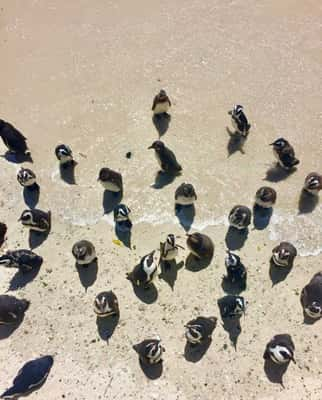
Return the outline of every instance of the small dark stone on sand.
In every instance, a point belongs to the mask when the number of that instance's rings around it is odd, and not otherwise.
[[[130,159],[132,155],[132,152],[127,152],[126,154],[126,158]]]

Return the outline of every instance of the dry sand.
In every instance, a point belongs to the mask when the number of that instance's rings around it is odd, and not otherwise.
[[[304,324],[299,298],[300,290],[322,266],[322,212],[320,204],[310,213],[298,215],[298,199],[305,176],[311,171],[322,170],[321,107],[322,101],[321,2],[317,0],[298,0],[170,1],[36,1],[2,0],[0,12],[1,95],[0,104],[1,117],[13,123],[27,135],[34,161],[31,168],[36,172],[41,189],[38,207],[53,212],[52,234],[36,251],[46,259],[37,277],[22,288],[12,288],[11,294],[30,299],[32,303],[23,323],[11,336],[0,341],[1,390],[6,389],[23,362],[43,354],[55,354],[55,362],[46,384],[28,398],[52,400],[140,399],[185,400],[209,399],[318,400],[322,395],[322,349],[321,321],[311,325]],[[216,302],[224,293],[220,284],[224,268],[226,217],[232,206],[239,203],[252,206],[255,191],[263,184],[271,184],[278,191],[278,200],[270,225],[264,230],[251,230],[240,254],[248,269],[248,289],[243,293],[249,305],[235,352],[220,321],[209,349],[200,362],[194,363],[184,360],[184,323],[199,315],[219,315]],[[210,266],[199,273],[180,268],[173,288],[163,279],[156,280],[157,298],[150,305],[138,298],[125,277],[142,256],[153,249],[170,232],[184,236],[184,231],[174,216],[173,199],[175,188],[183,181],[194,183],[198,196],[193,231],[203,230],[215,241],[215,256]],[[163,139],[175,152],[184,169],[183,175],[160,190],[151,187],[158,167],[153,155],[145,149],[159,136],[152,122],[150,109],[153,97],[161,87],[167,90],[173,102],[171,123]],[[133,211],[132,250],[112,244],[115,237],[111,215],[103,217],[102,188],[96,181],[98,170],[103,166],[122,171],[125,186],[124,201]],[[25,205],[16,177],[17,164],[0,159],[1,218],[9,227],[6,248],[28,248],[28,233],[17,221]],[[290,365],[284,377],[284,386],[270,382],[263,369],[263,351],[268,340],[275,334],[288,332],[295,340],[297,365]],[[119,324],[107,345],[100,337],[92,307],[95,294],[111,288],[119,298],[121,313]],[[166,348],[162,377],[150,381],[142,372],[132,345],[156,333],[160,335]],[[263,181],[274,160],[269,143],[283,135],[294,145],[301,164],[293,175],[278,182]],[[72,243],[84,238],[93,241],[98,251],[98,278],[85,290],[80,281],[71,252]],[[269,275],[269,260],[272,247],[281,240],[289,240],[297,246],[300,254],[288,278],[273,287]],[[228,156],[226,126],[231,124],[227,113],[234,103],[243,104],[252,126],[243,154],[238,151]],[[79,163],[76,169],[76,186],[60,180],[54,148],[60,142],[70,144]],[[1,293],[7,291],[15,271],[0,269]],[[184,261],[188,251],[182,251],[177,261]],[[133,151],[131,160],[125,158],[126,151]]]

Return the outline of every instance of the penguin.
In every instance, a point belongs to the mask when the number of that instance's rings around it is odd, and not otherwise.
[[[175,194],[175,204],[181,206],[188,206],[193,205],[196,200],[197,200],[197,196],[194,188],[192,184],[183,183],[176,189]]]
[[[242,230],[247,229],[251,222],[251,211],[248,207],[240,205],[237,205],[233,207],[233,208],[230,212],[228,217],[230,226],[231,226],[239,230]]]
[[[305,314],[309,317],[313,319],[317,319],[322,317],[322,271],[315,274],[308,284],[304,287],[301,293],[301,298],[300,298],[303,309]]]
[[[171,106],[171,102],[168,96],[167,95],[166,91],[162,89],[154,98],[152,108],[152,110],[155,115],[159,114],[163,114],[168,112],[168,111]]]
[[[80,266],[86,267],[97,259],[96,253],[94,245],[90,242],[86,240],[82,240],[75,243],[72,248],[72,253],[76,260],[77,265],[82,265]]]
[[[116,296],[113,292],[114,291],[106,291],[98,294],[95,299],[94,304],[94,311],[98,317],[102,318],[107,317],[114,315],[118,315],[119,313],[119,307],[118,300]]]
[[[260,207],[265,208],[269,208],[273,207],[276,202],[277,195],[276,191],[272,188],[271,187],[263,186],[257,190],[255,197],[255,204]]]
[[[246,285],[247,276],[247,272],[245,267],[241,262],[241,260],[239,256],[227,250],[227,255],[225,258],[225,264],[227,271],[227,275],[223,278],[233,284],[238,283],[240,286],[245,287]]]
[[[134,285],[138,286],[142,286],[146,289],[152,283],[156,275],[159,263],[159,259],[157,255],[157,251],[155,250],[148,254],[143,257],[138,265],[134,267],[133,272],[127,273],[126,278],[131,281]]]
[[[39,232],[49,232],[51,227],[51,213],[50,211],[46,212],[43,211],[38,209],[32,209],[30,210],[24,210],[19,219],[21,222],[23,226],[27,227],[31,230]]]
[[[235,105],[232,110],[227,113],[231,115],[232,123],[233,126],[235,130],[235,133],[246,138],[248,135],[251,126],[248,122],[247,118],[243,110],[243,106],[239,105]]]
[[[64,167],[74,163],[73,156],[71,148],[67,145],[63,144],[60,144],[56,146],[55,150],[55,154],[60,163],[60,165],[64,166]]]
[[[322,188],[322,175],[319,174],[315,172],[311,172],[313,173],[308,174],[306,178],[305,179],[304,187],[303,189],[307,192],[314,195],[317,195]]]
[[[297,251],[296,249],[291,243],[287,242],[282,242],[272,250],[272,260],[275,265],[281,267],[291,268],[293,265],[294,260],[297,255]]]
[[[296,364],[294,357],[295,346],[290,335],[286,334],[280,334],[273,337],[269,342],[266,347],[263,357],[266,360],[270,359],[277,364],[284,364],[288,363],[292,360]]]
[[[123,187],[122,176],[121,174],[108,168],[103,168],[99,171],[99,175],[98,179],[104,188],[106,190],[117,193],[123,191]]]
[[[185,336],[188,343],[193,346],[202,344],[207,341],[211,340],[212,334],[216,326],[217,322],[217,317],[211,317],[207,318],[205,317],[201,316],[193,320],[192,320],[185,325]]]
[[[281,167],[287,170],[291,170],[292,169],[297,165],[298,165],[300,161],[295,157],[295,153],[294,149],[290,144],[288,141],[283,138],[279,138],[269,145],[273,146],[273,152],[278,162]]]
[[[172,175],[177,175],[181,173],[182,169],[181,165],[178,162],[173,152],[168,148],[167,148],[163,142],[158,140],[158,141],[153,142],[151,146],[148,147],[148,149],[154,149],[155,151],[155,156],[161,168],[161,171]]]
[[[218,304],[220,309],[221,315],[223,319],[228,318],[230,319],[235,318],[240,318],[244,313],[245,315],[246,305],[245,301],[242,296],[228,295],[221,298],[218,302]]]
[[[7,227],[8,226],[4,223],[0,222],[0,247],[2,246],[6,239]]]
[[[27,188],[32,190],[37,188],[38,186],[36,182],[36,177],[35,173],[31,170],[27,168],[22,168],[18,171],[17,175],[17,179],[20,185]]]
[[[19,397],[24,396],[30,393],[35,390],[39,389],[46,380],[54,361],[53,357],[49,355],[41,357],[28,362],[24,364],[17,374],[13,382],[12,386],[3,393],[0,397],[2,399],[16,399]]]
[[[16,153],[24,155],[29,153],[29,151],[26,142],[27,139],[23,136],[21,132],[17,130],[14,126],[4,120],[0,119],[0,135],[9,152]]]
[[[132,223],[130,218],[131,214],[131,210],[124,204],[120,204],[115,207],[113,211],[114,215],[114,220],[118,227],[120,228],[127,229],[131,229],[132,227]]]
[[[24,299],[19,299],[13,296],[7,295],[0,295],[0,325],[2,324],[7,325],[19,323],[23,319],[25,311],[29,308],[30,302]]]
[[[214,245],[211,239],[207,235],[199,233],[195,233],[191,234],[187,234],[187,245],[189,249],[194,256],[199,259],[210,259],[213,257],[214,249]]]
[[[177,258],[179,248],[184,249],[183,247],[176,243],[176,238],[174,234],[168,234],[165,242],[160,242],[160,260],[163,261],[170,261],[175,260],[176,256]]]
[[[133,349],[138,353],[140,360],[143,364],[151,365],[160,363],[163,361],[162,356],[165,351],[164,347],[162,345],[161,340],[159,336],[155,338],[147,339],[138,344],[133,346]]]
[[[8,252],[0,257],[0,265],[9,268],[17,268],[23,273],[31,271],[35,269],[40,268],[43,262],[43,258],[30,250],[26,249],[19,249],[21,250],[10,251],[6,251]]]

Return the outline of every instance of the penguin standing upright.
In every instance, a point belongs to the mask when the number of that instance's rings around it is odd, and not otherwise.
[[[156,275],[159,262],[159,258],[156,250],[155,250],[148,254],[143,257],[138,265],[134,267],[133,272],[127,273],[126,278],[132,282],[136,286],[141,286],[144,288],[148,288],[149,285],[151,285]]]
[[[308,174],[306,178],[305,179],[304,187],[303,189],[307,192],[314,195],[317,195],[322,188],[322,175],[319,174],[315,172],[311,172],[313,173]]]
[[[118,228],[122,230],[123,229],[131,229],[132,227],[132,223],[130,218],[131,214],[131,210],[124,204],[120,204],[115,207],[113,211],[114,215],[114,220],[117,225]]]
[[[178,162],[173,152],[168,148],[167,148],[163,142],[158,140],[158,141],[153,142],[151,146],[148,147],[148,149],[154,149],[156,158],[161,168],[161,171],[172,175],[176,175],[181,173],[182,169],[181,165]]]
[[[23,319],[25,311],[29,308],[30,302],[24,299],[19,299],[13,296],[7,295],[0,295],[0,324],[10,325],[11,324],[17,324]]]
[[[8,226],[4,223],[0,222],[0,247],[2,246],[6,239],[7,227]]]
[[[281,267],[291,268],[293,266],[294,260],[297,255],[297,251],[296,249],[291,243],[287,242],[281,242],[278,246],[274,247],[272,251],[272,260],[275,265]]]
[[[225,259],[225,264],[227,271],[227,275],[223,278],[233,284],[237,283],[240,286],[244,288],[246,287],[247,273],[245,266],[243,265],[239,256],[227,250],[227,255]]]
[[[270,359],[277,364],[283,364],[288,363],[292,360],[295,364],[294,356],[295,346],[290,335],[286,334],[280,334],[273,337],[269,342],[266,347],[263,357],[266,360]]]
[[[313,319],[317,319],[322,317],[322,271],[315,274],[307,285],[303,289],[301,293],[301,302],[304,312],[308,317]]]
[[[118,315],[119,313],[119,307],[118,300],[116,296],[113,292],[114,291],[106,291],[99,293],[96,297],[94,303],[94,311],[98,317],[102,318],[107,317],[114,315]]]
[[[260,188],[256,191],[255,198],[255,204],[260,207],[263,208],[271,208],[276,202],[277,195],[275,190],[270,187],[264,186]]]
[[[197,258],[201,260],[202,259],[210,259],[213,257],[214,249],[214,245],[211,239],[207,235],[196,232],[196,233],[191,234],[187,234],[187,245],[193,255]]]
[[[161,260],[164,261],[170,261],[175,260],[176,256],[177,258],[179,248],[184,249],[183,247],[176,243],[176,238],[174,234],[168,234],[165,242],[160,242],[160,246]]]
[[[217,323],[217,317],[209,317],[209,318],[201,316],[193,320],[192,320],[185,325],[185,336],[189,344],[193,346],[198,345],[210,340]]]
[[[20,185],[27,188],[31,190],[39,188],[36,182],[36,177],[35,173],[31,170],[27,168],[22,168],[18,171],[17,175],[17,179]]]
[[[181,206],[192,206],[197,199],[197,196],[194,188],[192,184],[183,183],[176,189],[175,194],[175,204]]]
[[[245,230],[250,225],[251,221],[251,211],[248,207],[240,205],[237,205],[233,207],[233,208],[230,212],[228,217],[230,226],[231,226],[239,230]]]
[[[229,116],[230,114],[232,119],[232,124],[235,129],[235,133],[241,136],[246,137],[247,137],[251,126],[248,122],[247,118],[243,110],[243,106],[239,105],[235,105],[232,110],[228,112]]]
[[[244,313],[245,315],[246,305],[245,301],[242,296],[228,295],[220,299],[218,302],[222,318],[240,318]]]
[[[60,163],[61,166],[66,167],[69,165],[74,164],[75,162],[73,158],[73,156],[71,148],[67,145],[63,144],[60,144],[56,146],[55,150],[55,154]]]
[[[4,120],[0,119],[0,135],[4,143],[10,152],[24,155],[30,152],[29,151],[26,142],[27,139],[23,136],[21,132],[17,130],[14,126]]]
[[[159,336],[155,338],[147,339],[138,344],[133,346],[133,348],[138,354],[141,362],[148,365],[158,364],[158,363],[162,362],[162,356],[165,351],[164,347],[162,345],[161,340]]]
[[[269,145],[273,146],[273,152],[280,166],[286,170],[290,170],[294,168],[295,166],[299,164],[300,161],[295,157],[295,153],[294,149],[287,140],[283,138],[279,138]]]
[[[10,251],[6,251],[8,252],[0,257],[0,265],[9,268],[17,268],[23,273],[31,271],[35,269],[40,268],[43,262],[43,258],[35,253],[28,249],[19,249],[21,250]]]
[[[73,245],[72,249],[72,253],[76,260],[77,266],[81,265],[82,266],[86,267],[88,266],[97,259],[96,253],[94,245],[90,242],[86,240],[80,240]]]
[[[38,209],[32,209],[30,210],[24,210],[19,220],[23,225],[31,230],[39,232],[49,232],[51,227],[51,213],[50,211],[46,212],[43,211]]]
[[[98,181],[101,183],[105,190],[106,190],[117,193],[123,191],[123,186],[122,175],[119,173],[110,169],[111,168],[102,168],[99,172]]]
[[[171,106],[171,102],[168,96],[167,95],[166,91],[162,89],[154,98],[152,108],[152,110],[155,115],[167,113],[169,109]]]

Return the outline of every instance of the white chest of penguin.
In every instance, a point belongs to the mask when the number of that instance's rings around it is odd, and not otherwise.
[[[155,157],[162,170],[163,170],[161,164],[162,164],[161,161],[159,154],[157,152],[153,152],[155,153]]]
[[[108,181],[107,182],[103,182],[103,185],[106,190],[114,192],[119,192],[120,190],[119,186],[112,182]]]
[[[156,104],[154,111],[154,114],[158,114],[165,113],[169,110],[169,104],[166,100],[166,102],[164,102]]]
[[[172,260],[176,258],[178,254],[178,248],[176,247],[170,247],[166,242],[164,250],[164,255],[162,257],[163,260],[168,261]]]

